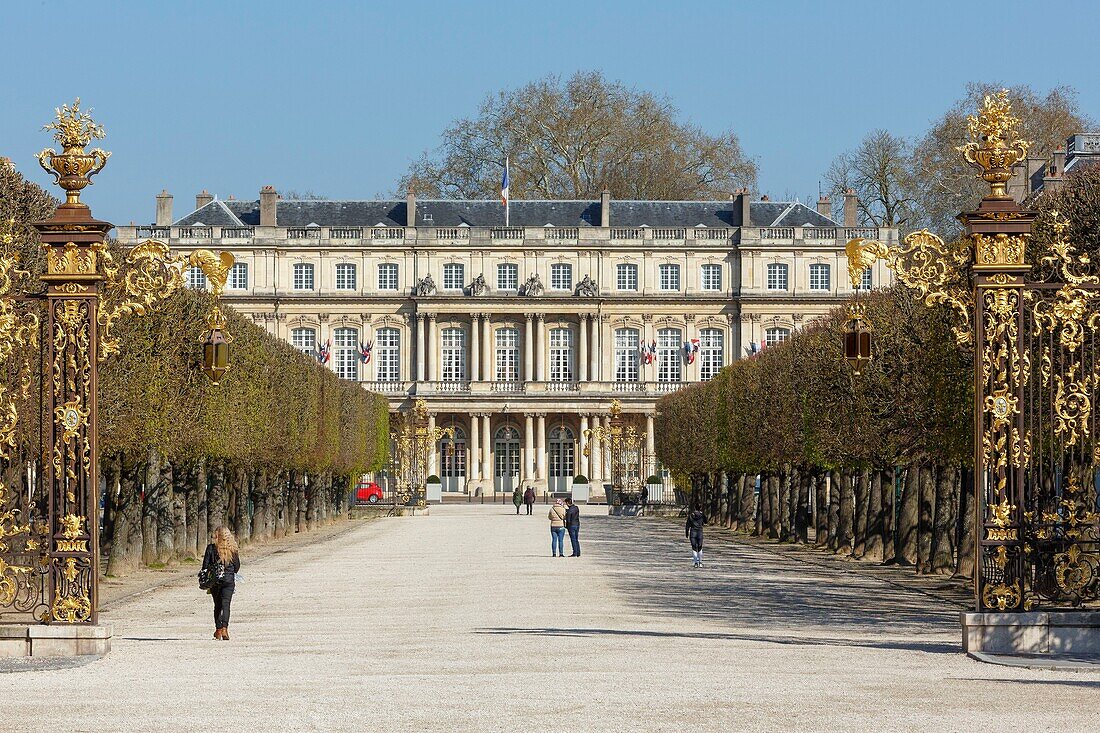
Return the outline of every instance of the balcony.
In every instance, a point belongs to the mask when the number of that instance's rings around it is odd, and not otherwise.
[[[309,239],[313,239],[317,240],[321,239],[321,229],[318,227],[309,227],[307,228],[291,228],[287,230],[287,237],[292,240]]]
[[[371,230],[371,238],[374,240],[402,240],[405,236],[405,231],[403,227],[376,227]]]
[[[685,239],[685,230],[680,228],[659,228],[651,230],[653,240],[681,240]]]
[[[251,227],[237,227],[235,228],[223,228],[221,231],[221,239],[251,239],[254,235],[254,229]]]
[[[436,230],[436,240],[468,240],[470,237],[470,229],[466,227],[459,227],[457,228],[440,228]]]
[[[610,238],[613,240],[634,240],[642,238],[642,233],[640,229],[614,228],[610,232]]]
[[[136,227],[135,236],[140,239],[150,239],[168,240],[170,237],[170,227]]]
[[[658,382],[649,384],[649,390],[654,393],[665,394],[674,392],[686,386],[689,383],[681,382]]]
[[[525,390],[525,384],[521,381],[494,381],[490,383],[490,391],[495,394],[522,394]]]
[[[390,395],[408,394],[412,383],[407,381],[365,381],[360,384],[367,390],[381,394]]]
[[[579,228],[570,228],[546,228],[544,232],[544,238],[548,240],[575,240],[579,238]]]
[[[727,240],[731,237],[730,229],[726,228],[700,228],[694,230],[694,239],[699,240]]]
[[[339,228],[332,228],[330,231],[330,239],[351,240],[357,240],[362,238],[362,228],[355,228],[341,227]]]
[[[545,384],[546,392],[565,393],[575,393],[579,391],[578,383],[571,381],[552,381]]]
[[[212,227],[184,227],[179,229],[179,239],[211,239],[213,235],[213,231]]]
[[[506,240],[511,241],[524,239],[524,227],[505,227],[503,228],[492,228],[490,231],[491,238],[495,240]]]

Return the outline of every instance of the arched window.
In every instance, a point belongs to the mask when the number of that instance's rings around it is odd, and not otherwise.
[[[400,335],[397,328],[387,327],[376,330],[375,350],[376,376],[378,381],[390,382],[400,381]]]
[[[518,330],[514,328],[498,328],[495,333],[495,347],[496,381],[501,382],[514,382],[519,380],[517,361],[518,355]]]
[[[673,383],[682,382],[682,361],[681,357],[682,333],[680,329],[672,328],[658,329],[657,338],[658,382]]]
[[[786,340],[790,335],[790,330],[785,328],[777,327],[767,328],[765,332],[765,342],[767,346],[774,346]]]
[[[700,330],[700,379],[706,381],[717,375],[724,365],[724,342],[722,330],[713,328]]]
[[[639,330],[630,328],[615,329],[614,341],[615,347],[614,357],[615,361],[615,382],[637,382],[639,378],[638,352],[639,344]]]
[[[336,373],[340,378],[357,381],[359,377],[359,354],[358,349],[359,337],[359,331],[353,328],[343,327],[334,330],[334,368]]]
[[[555,328],[550,330],[550,382],[573,382],[573,335],[570,328]]]
[[[291,330],[291,344],[297,349],[309,355],[314,356],[316,352],[317,342],[317,334],[315,329],[306,327],[299,327]]]
[[[453,327],[442,329],[442,382],[466,382],[466,364],[465,333],[462,328]]]

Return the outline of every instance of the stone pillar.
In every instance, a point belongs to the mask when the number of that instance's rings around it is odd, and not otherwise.
[[[429,445],[428,462],[428,475],[438,475],[437,448],[437,441],[433,438]],[[430,413],[428,419],[428,429],[429,435],[434,435],[436,427],[436,418],[435,413]]]
[[[406,209],[406,227],[416,227],[416,196],[414,191],[411,187],[407,190]]]
[[[578,451],[577,456],[578,468],[577,472],[586,477],[592,482],[592,475],[590,467],[591,457],[584,454],[584,450],[589,442],[585,437],[585,431],[589,429],[588,414],[580,414],[580,432],[578,440]]]
[[[604,189],[601,193],[601,204],[600,208],[601,212],[601,227],[605,228],[610,227],[610,205],[611,199],[610,190]]]
[[[524,344],[524,369],[522,377],[522,381],[532,381],[534,377],[533,370],[533,329],[532,324],[533,318],[533,314],[525,314],[526,322],[523,336]]]
[[[267,227],[273,227],[277,225],[277,207],[278,195],[273,186],[267,185],[262,188],[260,192],[260,226]]]
[[[598,314],[591,317],[591,343],[589,377],[590,381],[603,381],[600,369],[600,334],[602,319]]]
[[[416,336],[417,340],[416,345],[416,381],[423,382],[426,378],[426,365],[425,314],[417,314]]]
[[[482,447],[482,474],[486,483],[483,493],[494,493],[494,482],[493,459],[492,453],[493,445],[493,436],[491,430],[491,417],[489,413],[485,413],[481,415],[482,425],[482,433],[484,437]]]
[[[536,444],[537,448],[536,461],[536,474],[537,478],[541,483],[547,480],[547,471],[546,460],[547,454],[546,431],[546,418],[545,413],[537,413],[537,435]]]
[[[469,381],[474,382],[481,381],[480,366],[480,357],[481,353],[480,340],[480,331],[479,314],[474,314],[471,319],[470,334],[470,367]]]
[[[537,381],[544,382],[546,378],[545,374],[547,358],[547,350],[545,320],[543,314],[538,314],[536,322],[535,356],[536,362],[535,377]]]
[[[578,341],[579,354],[577,358],[578,368],[576,377],[579,382],[588,382],[588,363],[589,355],[588,332],[588,314],[581,314],[579,318]]]
[[[433,382],[438,382],[440,378],[439,372],[440,350],[437,341],[436,318],[436,314],[427,314],[428,325],[426,355],[428,363],[428,379]]]
[[[472,413],[469,420],[470,426],[470,441],[468,465],[469,475],[468,477],[474,487],[480,481],[481,475],[480,466],[481,456],[480,427],[480,414],[476,413]]]
[[[525,430],[523,451],[524,459],[524,473],[522,478],[526,481],[534,478],[534,413],[525,413]]]
[[[156,225],[159,227],[170,227],[173,221],[173,197],[166,189],[156,196]]]
[[[645,438],[646,464],[644,468],[646,475],[642,477],[643,481],[655,472],[656,461],[655,450],[654,421],[654,415],[648,412],[645,417]]]
[[[485,313],[481,314],[483,335],[482,339],[483,357],[482,364],[483,372],[482,379],[485,381],[492,381],[494,377],[493,372],[493,339],[492,328],[489,314]]]

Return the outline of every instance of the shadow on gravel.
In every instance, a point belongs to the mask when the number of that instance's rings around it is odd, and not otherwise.
[[[1003,679],[1005,678],[954,678],[960,681],[969,681],[987,683],[1002,683],[1020,685],[1051,685],[1100,689],[1100,681],[1051,680]]]
[[[706,568],[693,569],[683,529],[672,523],[609,517],[588,518],[582,531],[582,542],[588,541],[589,554],[611,571],[611,582],[639,612],[659,616],[677,616],[718,622],[742,628],[767,630],[763,635],[745,634],[745,639],[787,639],[790,631],[790,643],[815,643],[813,637],[831,628],[847,637],[856,631],[868,634],[866,645],[887,648],[911,648],[944,653],[959,653],[959,645],[944,642],[942,637],[926,644],[912,642],[910,638],[927,633],[958,635],[958,610],[923,593],[894,585],[857,571],[841,572],[776,555],[754,547],[725,540],[705,545]],[[838,643],[863,645],[865,641],[842,639]]]
[[[885,641],[838,638],[804,637],[787,637],[750,633],[694,632],[670,632],[622,629],[564,628],[521,628],[497,627],[478,629],[473,633],[491,635],[519,635],[572,637],[617,636],[713,640],[756,641],[764,643],[789,645],[832,646],[910,650],[931,653],[957,653],[961,651],[960,645],[941,642]]]

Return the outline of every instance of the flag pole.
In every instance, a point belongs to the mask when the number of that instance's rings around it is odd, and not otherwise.
[[[510,225],[510,193],[509,189],[510,183],[510,177],[509,173],[510,163],[510,159],[506,155],[505,186],[505,226],[507,229]]]

